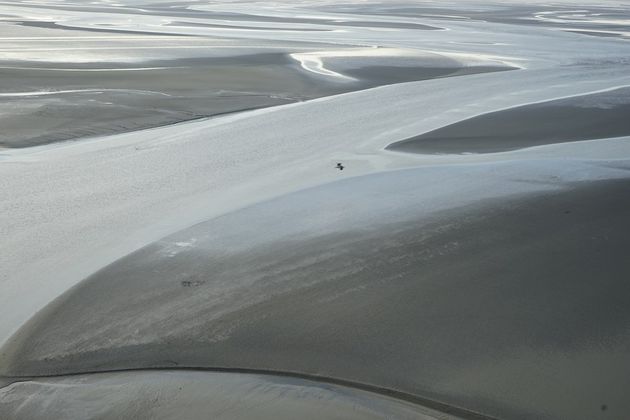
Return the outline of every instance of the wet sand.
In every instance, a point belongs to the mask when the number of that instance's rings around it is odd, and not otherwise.
[[[358,420],[373,419],[429,420],[448,417],[409,403],[375,393],[332,384],[284,376],[180,370],[154,370],[45,378],[17,383],[0,390],[0,414],[11,413],[12,420],[39,420],[76,418],[78,413],[81,419],[124,419],[147,420],[180,418],[185,419],[218,418],[226,420],[269,420],[281,418]]]
[[[0,105],[0,122],[6,129],[0,133],[0,147],[20,148],[60,141],[136,130],[239,111],[284,104],[388,84],[510,69],[503,67],[476,67],[462,70],[455,62],[451,68],[414,67],[366,67],[348,71],[358,79],[347,83],[326,80],[303,71],[295,61],[281,53],[269,53],[238,56],[172,60],[154,60],[134,65],[147,69],[138,71],[128,63],[118,66],[111,63],[98,66],[94,64],[60,65],[50,68],[39,63],[13,63],[0,69],[0,75],[11,87],[11,91],[2,93],[4,104]],[[86,92],[62,93],[67,90]],[[102,72],[93,70],[103,67]]]
[[[422,217],[426,195],[414,188],[420,169],[358,178],[290,195],[201,224],[143,249],[107,267],[64,294],[26,324],[1,351],[2,376],[34,376],[127,369],[183,367],[238,368],[310,374],[357,382],[418,396],[499,418],[594,418],[604,403],[612,417],[629,410],[624,390],[629,387],[627,324],[630,320],[628,296],[630,207],[630,184],[627,180],[567,183],[552,177],[543,183],[547,191],[504,198],[480,198],[480,202]],[[565,389],[566,398],[556,398],[556,389]],[[513,182],[541,182],[524,178]]]
[[[5,82],[1,88],[0,123],[5,129],[0,135],[0,148],[23,148],[55,142],[138,130],[234,112],[297,102],[389,84],[474,73],[509,69],[509,66],[472,66],[453,60],[448,65],[437,68],[420,60],[404,68],[396,65],[377,67],[370,56],[362,57],[347,78],[324,77],[302,68],[290,55],[310,51],[325,51],[332,48],[354,50],[355,46],[309,40],[293,40],[259,39],[259,30],[295,33],[330,32],[342,27],[407,31],[441,29],[419,23],[373,20],[263,16],[172,8],[167,5],[152,5],[139,9],[127,6],[116,8],[87,7],[97,16],[101,12],[114,21],[73,27],[74,22],[33,19],[27,15],[15,15],[0,21],[0,32],[9,36],[0,40],[0,78]],[[121,27],[113,17],[122,10],[139,17],[163,16],[178,19],[151,25],[140,25],[137,30]],[[49,8],[53,10],[85,11],[86,7],[29,5],[34,10]],[[229,38],[225,29],[233,29],[239,34],[237,38]],[[81,90],[85,92],[51,94],[57,92]],[[196,21],[187,23],[183,18],[193,16]],[[10,93],[24,93],[28,95],[7,97]],[[242,22],[262,23],[262,28]],[[41,90],[46,96],[36,95]]]
[[[197,14],[192,15],[191,17],[198,17],[204,13],[213,19],[222,19],[239,22],[248,22],[291,23],[329,26],[338,27],[354,27],[377,28],[403,29],[426,30],[442,30],[442,28],[420,23],[395,21],[371,20],[343,19],[321,18],[304,18],[288,16],[276,17],[277,16],[254,15],[250,15],[242,13],[220,13],[200,10]]]
[[[412,17],[430,19],[434,21],[447,21],[468,20],[493,23],[546,28],[576,29],[580,31],[599,30],[627,31],[630,27],[628,23],[626,11],[622,8],[613,8],[606,4],[598,5],[582,5],[581,10],[576,10],[575,5],[570,5],[558,3],[552,5],[544,4],[525,5],[506,2],[493,2],[489,3],[464,4],[455,6],[437,7],[420,5],[416,6],[381,3],[354,5],[350,3],[339,5],[326,5],[318,8],[323,11],[345,13],[353,15],[398,16],[407,18]]]
[[[0,22],[0,30],[10,36],[0,41],[0,48],[10,48],[0,63],[0,77],[5,82],[0,90],[0,124],[5,128],[0,135],[0,147],[28,147],[53,142],[142,129],[238,111],[282,104],[337,93],[336,89],[309,77],[286,55],[295,48],[322,47],[326,44],[289,42],[274,48],[271,42],[235,41],[229,39],[183,36],[164,33],[159,34],[123,31],[113,35],[114,30],[101,33],[75,28],[66,29],[51,22],[19,22]],[[72,41],[71,53],[66,51],[68,40]],[[58,48],[63,55],[61,61],[55,52]],[[208,50],[206,46],[217,46],[222,48]],[[21,51],[11,46],[19,42]],[[42,45],[47,48],[45,53],[40,52]]]
[[[239,16],[234,16],[230,15],[229,18],[236,18],[236,21],[269,23],[270,22],[292,23],[303,24],[312,24],[320,26],[333,26],[329,29],[323,28],[314,28],[299,26],[294,28],[288,27],[258,26],[248,26],[233,24],[203,23],[182,21],[172,22],[166,26],[218,28],[231,29],[263,30],[278,31],[291,31],[295,32],[310,31],[329,31],[334,30],[334,27],[349,27],[370,28],[381,29],[379,28],[400,29],[427,30],[438,30],[442,29],[426,25],[404,22],[364,21],[348,20],[350,21],[337,21],[325,20],[285,18],[269,19],[271,17],[261,16],[260,18],[252,17],[249,19],[243,19]]]
[[[210,28],[233,29],[259,30],[266,31],[264,30],[275,31],[290,31],[294,32],[311,31],[327,31],[327,29],[305,28],[291,28],[279,27],[267,26],[269,27],[261,26],[247,26],[234,24],[232,25],[228,24],[208,23],[193,22],[181,21],[176,21],[168,24],[165,26],[184,27],[193,27]]]
[[[565,32],[568,32],[597,37],[612,38],[626,39],[628,37],[626,34],[622,33],[611,32],[599,31],[574,30],[568,30]]]
[[[0,135],[0,147],[21,148],[61,141],[142,129],[228,113],[301,101],[388,84],[509,69],[505,67],[473,67],[463,70],[461,64],[451,60],[452,67],[434,68],[419,61],[415,66],[401,67],[369,67],[370,57],[364,57],[365,67],[360,64],[351,73],[358,78],[340,83],[303,70],[296,61],[289,57],[289,50],[271,52],[211,57],[185,57],[174,60],[156,59],[135,63],[106,62],[70,63],[15,61],[0,62],[0,77],[6,82],[0,106],[0,124],[5,128]]]
[[[211,408],[215,417],[254,418],[413,418],[426,407],[461,418],[624,419],[630,410],[626,390],[630,388],[629,279],[630,144],[623,138],[529,148],[524,139],[548,138],[556,133],[614,135],[629,104],[626,93],[587,95],[557,104],[556,98],[630,85],[627,66],[630,44],[614,39],[567,34],[565,30],[622,30],[627,8],[539,4],[507,6],[503,1],[415,9],[416,3],[356,4],[228,2],[207,5],[174,2],[140,6],[136,0],[119,0],[120,6],[78,4],[46,5],[7,0],[0,28],[1,126],[40,143],[128,130],[260,105],[304,101],[294,105],[49,147],[1,151],[0,253],[0,418],[97,417],[207,417]],[[462,155],[458,143],[447,156],[384,152],[386,144],[514,106],[520,112],[489,124],[504,129],[510,144],[485,139],[477,148],[527,147],[507,153]],[[188,20],[242,28],[168,25]],[[107,30],[58,29],[47,21]],[[522,70],[455,77],[470,72],[513,68]],[[39,21],[44,26],[21,26],[17,21]],[[572,123],[560,128],[549,116]],[[448,30],[423,30],[423,23]],[[483,135],[489,126],[485,119],[478,128]],[[257,25],[281,30],[251,30]]]
[[[116,34],[150,35],[155,36],[173,36],[173,34],[160,32],[142,31],[135,31],[118,29],[112,28],[113,29],[92,27],[82,28],[78,28],[67,25],[60,24],[50,21],[19,21],[13,20],[11,23],[27,27],[42,28],[54,29],[66,31],[93,32],[99,33]],[[182,37],[190,36],[192,35],[181,34]]]
[[[356,27],[427,30],[443,30],[443,28],[426,24],[411,22],[379,20],[367,20],[328,18],[312,18],[292,16],[253,15],[247,13],[225,12],[214,10],[207,10],[194,3],[192,11],[180,2],[173,7],[160,3],[149,5],[143,5],[142,9],[130,7],[120,8],[101,8],[96,5],[89,8],[94,12],[118,13],[142,16],[157,16],[200,19],[223,20],[235,22],[288,23],[318,25],[324,25],[336,27]],[[45,9],[71,11],[85,11],[84,6],[80,7],[71,4],[65,5],[40,5],[28,3],[28,6],[34,9],[41,8]]]
[[[517,107],[473,117],[412,138],[391,144],[386,148],[393,151],[432,154],[487,153],[508,151],[529,147],[556,143],[630,136],[630,88],[623,88],[599,93],[550,101]]]
[[[330,93],[299,73],[284,55],[276,53],[236,57],[225,57],[171,61],[161,60],[141,64],[146,70],[135,70],[133,65],[127,64],[114,71],[115,65],[104,66],[103,71],[93,71],[102,67],[97,65],[79,65],[69,70],[62,67],[46,68],[37,63],[29,63],[33,68],[0,68],[3,79],[11,83],[12,91],[2,93],[2,111],[0,121],[5,129],[0,135],[0,147],[26,147],[58,141],[136,130],[238,111],[288,103]],[[265,86],[258,83],[262,77],[266,80]]]
[[[375,65],[352,69],[347,70],[343,73],[361,80],[378,80],[380,84],[386,84],[403,83],[415,80],[427,80],[436,78],[460,76],[471,74],[476,74],[501,71],[510,71],[516,69],[504,66],[478,66],[465,68],[449,67],[426,67],[424,68],[397,66]]]

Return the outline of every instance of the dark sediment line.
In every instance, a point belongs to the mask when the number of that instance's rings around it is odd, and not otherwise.
[[[212,23],[189,22],[183,21],[177,21],[166,24],[165,26],[182,27],[194,27],[226,29],[243,29],[248,30],[271,31],[307,32],[325,32],[330,30],[325,29],[303,28],[270,27],[254,26],[233,25]]]
[[[13,21],[21,26],[32,27],[54,29],[74,31],[97,32],[115,34],[124,34],[147,35],[179,37],[194,37],[199,35],[189,34],[185,34],[169,33],[149,31],[136,31],[132,30],[89,27],[79,27],[69,26],[50,21]]]
[[[611,38],[626,39],[630,39],[622,34],[611,32],[603,32],[583,30],[570,30],[568,29],[563,31],[573,33],[584,35],[599,37]]]

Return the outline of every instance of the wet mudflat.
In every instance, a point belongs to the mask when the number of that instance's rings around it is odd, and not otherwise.
[[[630,204],[627,59],[630,47],[624,40],[568,32],[580,31],[624,33],[628,12],[622,5],[512,4],[501,1],[418,7],[417,3],[234,2],[141,4],[136,0],[96,3],[32,4],[5,0],[0,23],[0,142],[0,379],[0,418],[44,419],[208,417],[239,418],[454,418],[626,419],[629,371],[628,226]],[[260,106],[269,109],[224,115]]]
[[[573,418],[589,418],[604,403],[622,410],[628,378],[625,327],[630,317],[627,279],[630,269],[627,259],[630,199],[630,184],[625,180],[567,183],[549,178],[549,190],[447,209],[431,217],[422,216],[423,193],[413,189],[414,170],[349,181],[288,196],[201,224],[141,250],[104,269],[67,292],[29,322],[2,350],[3,376],[33,376],[161,367],[239,368],[310,374],[350,380],[432,399],[500,418],[531,416],[550,419],[569,412]],[[548,397],[554,388],[571,386],[574,399],[562,400]],[[375,193],[385,202],[371,207],[361,207]],[[333,204],[342,200],[357,204],[342,211]],[[618,394],[603,384],[615,383]],[[623,168],[609,169],[620,176]]]
[[[455,123],[421,135],[389,145],[390,150],[406,152],[435,154],[499,152],[556,143],[630,136],[630,89],[622,88],[599,93],[526,105],[482,115]]]
[[[391,418],[407,420],[429,420],[446,417],[422,407],[372,392],[368,392],[344,386],[285,376],[168,369],[161,370],[122,372],[45,378],[15,383],[0,390],[0,412],[12,412],[15,420],[45,420],[52,418],[112,419],[131,418],[141,420],[183,418],[190,419],[210,417],[235,420],[288,418],[357,420]],[[23,398],[29,399],[27,403],[22,402]]]
[[[214,12],[192,11],[195,21],[169,21],[152,26],[152,30],[130,30],[113,23],[79,26],[63,21],[46,21],[16,14],[0,20],[0,32],[9,36],[0,42],[0,48],[6,48],[0,58],[1,95],[0,122],[6,129],[0,135],[0,148],[20,148],[161,126],[194,119],[312,99],[381,85],[448,76],[461,70],[461,64],[454,62],[451,68],[427,68],[420,62],[405,68],[379,68],[377,72],[367,70],[345,80],[328,79],[304,70],[289,54],[351,47],[312,41],[290,41],[256,38],[260,31],[303,33],[334,30],[339,26],[417,30],[436,29],[426,25],[402,22],[338,21],[317,19],[281,18]],[[126,8],[131,15],[182,17],[176,10],[157,6],[144,9]],[[95,15],[115,16],[116,7],[103,10],[93,5]],[[230,35],[239,30],[249,32],[247,39],[230,39]],[[72,12],[86,11],[84,7],[67,6],[60,9]],[[356,68],[372,65],[369,57]],[[248,26],[237,22],[254,22],[259,25]],[[479,67],[474,73],[493,70]],[[296,27],[277,25],[280,21]],[[221,18],[231,18],[227,25]]]

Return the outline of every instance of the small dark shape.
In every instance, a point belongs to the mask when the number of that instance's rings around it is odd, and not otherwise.
[[[607,405],[603,404],[601,407],[602,412],[603,411],[606,411],[607,409]]]
[[[336,168],[340,170],[343,170],[344,168],[344,167],[341,163],[337,163]]]
[[[181,281],[182,288],[183,287],[196,287],[201,285],[206,282],[205,281],[199,280],[183,280],[185,281]]]
[[[572,212],[569,210],[564,211],[565,214],[569,214]]]

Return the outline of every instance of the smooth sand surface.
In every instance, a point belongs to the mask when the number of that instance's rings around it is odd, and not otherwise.
[[[348,21],[338,21],[316,20],[303,19],[281,18],[271,20],[263,16],[253,21],[260,22],[303,23],[310,24],[314,24],[318,26],[331,26],[334,28],[315,28],[304,26],[289,27],[267,26],[250,26],[234,24],[219,24],[179,21],[169,23],[168,26],[195,27],[235,29],[282,31],[291,31],[295,32],[310,31],[330,31],[335,30],[334,27],[359,27],[379,29],[381,28],[400,29],[429,30],[439,30],[440,28],[431,27],[426,25],[405,22],[359,21],[354,20]],[[238,22],[240,16],[233,16],[229,15],[230,19],[236,17]],[[251,19],[244,19],[247,23]]]
[[[360,80],[378,80],[383,84],[404,83],[414,79],[417,80],[426,80],[434,78],[459,76],[489,72],[516,70],[513,68],[502,66],[478,66],[465,68],[451,67],[413,67],[378,65],[374,65],[348,70],[345,73]]]
[[[237,51],[231,56],[146,60],[141,63],[99,62],[66,63],[11,60],[0,62],[0,75],[5,82],[0,105],[0,124],[5,128],[0,135],[0,147],[27,147],[59,141],[137,130],[238,111],[282,104],[338,93],[340,89],[309,78],[283,51],[271,51],[240,55]],[[67,34],[67,31],[58,30],[51,35]],[[177,43],[182,37],[168,40]]]
[[[388,146],[388,150],[406,152],[436,154],[461,153],[480,153],[499,152],[547,144],[628,136],[630,132],[630,88],[622,88],[599,93],[521,106],[474,117]]]
[[[630,25],[627,19],[627,11],[613,2],[583,5],[576,9],[576,2],[557,2],[551,5],[543,1],[525,5],[512,2],[492,2],[474,1],[461,4],[441,4],[437,2],[429,2],[422,4],[375,2],[371,4],[358,4],[326,5],[320,6],[320,10],[330,12],[346,13],[354,15],[358,14],[423,18],[433,20],[439,25],[439,21],[449,21],[466,20],[514,25],[532,26],[542,28],[560,29],[569,28],[581,30],[628,30]]]
[[[369,56],[359,61],[358,67],[346,72],[352,82],[340,84],[316,77],[304,71],[285,54],[272,53],[241,56],[169,61],[157,60],[141,63],[145,70],[139,71],[127,65],[113,71],[109,67],[97,72],[85,65],[69,70],[63,68],[47,69],[39,64],[29,63],[34,68],[0,68],[0,73],[11,85],[12,90],[4,93],[4,103],[0,105],[0,122],[6,129],[0,133],[0,147],[21,148],[61,141],[136,130],[166,125],[188,120],[259,108],[284,104],[383,85],[451,76],[509,70],[507,66],[487,66],[463,67],[453,60],[450,67],[423,65],[420,59],[415,66],[365,66],[360,63],[369,60]],[[74,93],[63,93],[72,89]]]
[[[280,16],[264,15],[254,15],[243,13],[224,13],[213,11],[212,5],[208,11],[202,6],[193,6],[194,10],[203,13],[207,13],[207,16],[218,19],[224,19],[229,21],[258,22],[291,23],[317,25],[322,26],[345,27],[387,28],[394,29],[433,30],[442,30],[442,28],[420,23],[414,22],[383,20],[376,19],[372,20],[359,20],[355,18],[347,19],[343,15],[339,16],[325,17],[321,16],[316,18],[300,17],[285,14]],[[188,16],[193,17],[200,17],[199,13]]]
[[[603,31],[597,31],[575,30],[566,30],[568,32],[598,37],[615,38],[619,38],[623,39],[628,37],[628,33],[609,32]]]
[[[140,420],[171,419],[275,420],[279,418],[312,420],[321,419],[353,420],[378,419],[426,420],[451,418],[400,400],[374,393],[332,384],[282,376],[175,370],[154,370],[43,378],[15,383],[0,390],[0,414],[15,420],[88,419],[112,420],[129,419]]]
[[[181,18],[181,10],[155,5],[140,9],[129,6],[119,6],[140,19],[153,19],[147,29],[121,27],[111,9],[103,10],[97,6],[61,7],[50,6],[52,10],[66,10],[73,18],[68,21],[60,17],[58,21],[34,19],[29,13],[46,7],[39,5],[30,9],[18,8],[15,17],[0,20],[0,61],[0,76],[4,82],[0,89],[0,124],[5,128],[0,135],[0,148],[22,148],[62,141],[144,129],[233,112],[273,106],[385,85],[455,75],[467,65],[452,59],[444,69],[419,60],[403,70],[396,66],[375,68],[370,55],[363,56],[354,67],[367,69],[341,81],[306,71],[289,54],[335,48],[356,49],[362,45],[330,43],[325,40],[258,39],[257,31],[268,31],[281,38],[281,32],[293,32],[298,35],[311,32],[332,31],[339,27],[414,31],[437,28],[411,22],[317,19],[230,14],[208,11],[190,11],[184,16],[195,15],[194,22],[170,21],[159,17]],[[74,13],[91,11],[107,20],[92,25],[78,24]],[[476,73],[506,69],[510,66],[485,66],[468,72]],[[241,25],[237,22],[262,22],[263,26]],[[7,97],[11,93],[28,95]],[[41,97],[35,94],[40,91],[46,94]],[[71,90],[73,94],[61,93]]]
[[[0,33],[13,35],[2,48],[0,76],[5,80],[5,91],[24,92],[44,88],[48,90],[89,89],[127,89],[129,85],[157,94],[140,96],[133,93],[111,96],[106,93],[43,100],[33,97],[5,104],[3,126],[11,126],[0,135],[0,147],[26,147],[54,142],[136,130],[232,112],[310,99],[388,84],[514,68],[490,64],[469,67],[460,63],[445,67],[417,64],[413,66],[377,63],[366,57],[348,73],[350,83],[319,77],[285,60],[289,54],[328,48],[334,45],[352,48],[365,45],[372,37],[382,38],[381,33],[404,45],[414,38],[428,38],[428,34],[447,32],[426,23],[442,17],[497,22],[501,24],[559,26],[565,30],[585,28],[606,30],[623,16],[619,11],[593,8],[590,14],[578,14],[566,6],[508,6],[448,8],[444,7],[409,7],[388,4],[319,6],[322,16],[296,15],[279,9],[279,14],[239,13],[215,6],[192,5],[188,10],[185,4],[123,5],[119,7],[104,7],[100,5],[28,5],[20,9],[20,2],[15,2],[6,10],[12,13],[0,23]],[[249,60],[256,55],[232,52],[233,66],[228,66],[216,57],[205,57],[216,42],[234,42],[235,46],[251,45],[275,50],[277,61],[264,64]],[[68,67],[74,70],[98,63],[104,68],[126,69],[125,61],[130,59],[141,67],[152,67],[160,58],[160,50],[167,57],[178,56],[163,68],[105,75],[101,72],[73,72],[65,77],[57,71],[44,72],[41,68]],[[45,20],[33,12],[45,13],[46,9],[60,13],[59,21]],[[136,26],[131,28],[119,17],[125,13],[138,19]],[[337,30],[357,39],[344,45],[337,38]],[[225,90],[241,96],[238,100],[215,97]],[[88,11],[98,18],[94,24],[84,17]],[[115,35],[136,37],[131,40],[114,39]],[[259,30],[272,32],[259,39]],[[67,38],[72,40],[72,52],[68,52]],[[104,37],[98,41],[91,38],[97,34]],[[433,50],[434,40],[426,44]],[[21,48],[12,48],[16,41]]]
[[[267,26],[249,26],[233,24],[220,24],[192,22],[182,21],[177,21],[167,24],[167,26],[186,27],[218,28],[231,29],[263,30],[276,31],[292,31],[296,32],[307,31],[326,31],[326,29],[308,28],[290,28]]]
[[[0,43],[4,88],[0,95],[2,126],[24,117],[22,127],[37,130],[40,122],[53,134],[57,117],[68,125],[101,116],[124,120],[126,113],[107,111],[108,101],[129,113],[123,130],[140,121],[146,109],[157,124],[165,109],[183,110],[194,97],[194,116],[209,97],[240,107],[248,97],[289,98],[296,103],[86,140],[90,131],[78,132],[81,141],[0,151],[0,371],[15,378],[0,377],[0,418],[75,410],[65,416],[82,420],[87,412],[133,417],[140,411],[197,410],[197,396],[231,407],[217,416],[229,416],[241,408],[307,418],[318,408],[327,414],[346,414],[345,407],[364,408],[363,402],[341,397],[343,385],[437,408],[454,407],[461,417],[472,418],[479,412],[497,418],[626,419],[628,368],[628,191],[630,144],[627,137],[545,145],[498,153],[434,155],[386,152],[386,145],[499,110],[630,86],[627,64],[630,45],[622,40],[566,33],[566,29],[621,27],[629,8],[605,0],[577,7],[574,1],[551,5],[535,0],[525,6],[489,0],[435,6],[443,15],[408,10],[397,13],[393,2],[332,5],[328,2],[217,2],[203,5],[177,1],[142,6],[135,0],[116,0],[121,6],[70,1],[58,4],[3,2]],[[344,72],[365,69],[377,80],[447,67],[461,71],[494,65],[521,69],[386,85],[363,90]],[[269,374],[259,386],[226,388],[205,382],[233,383],[206,372],[182,372],[185,367]],[[319,381],[305,393],[289,391],[286,376],[279,378],[280,392],[266,386],[274,374]],[[277,27],[279,30],[167,25],[186,20],[224,25]],[[12,24],[22,20],[59,23],[72,31]],[[355,90],[306,101],[295,92],[321,94],[328,88]],[[447,29],[419,31],[402,25],[424,24]],[[179,392],[179,385],[196,381],[195,391]],[[65,372],[73,377],[24,377]],[[370,22],[371,27],[343,25],[347,21]],[[259,405],[260,397],[279,401],[272,406]],[[625,103],[595,102],[612,109]],[[303,415],[287,414],[297,403]],[[156,36],[114,30],[170,34]],[[108,86],[94,86],[93,80],[107,80]],[[480,19],[465,17],[472,7]],[[146,376],[145,366],[161,370]]]
[[[98,272],[57,299],[24,326],[2,350],[0,362],[3,376],[33,376],[155,367],[240,368],[311,374],[368,384],[426,398],[499,418],[594,418],[604,403],[613,418],[629,409],[624,390],[630,386],[627,334],[630,261],[625,257],[630,243],[630,184],[627,179],[592,182],[568,182],[555,176],[514,179],[514,183],[528,183],[540,192],[498,199],[484,191],[476,202],[423,217],[426,195],[414,187],[421,169],[362,177],[290,195],[201,224],[143,249]],[[619,164],[591,166],[617,177],[627,177],[629,167]],[[510,165],[497,168],[496,178],[508,176]],[[565,389],[565,398],[557,398],[556,389]],[[576,166],[576,175],[590,170]]]
[[[171,34],[165,33],[146,31],[141,31],[121,30],[95,27],[83,28],[77,28],[70,26],[61,25],[55,22],[49,21],[22,21],[10,20],[11,24],[18,24],[26,27],[43,28],[54,29],[66,31],[92,32],[112,34],[123,34],[144,35],[167,36],[172,36]],[[186,36],[185,34],[178,36]]]

